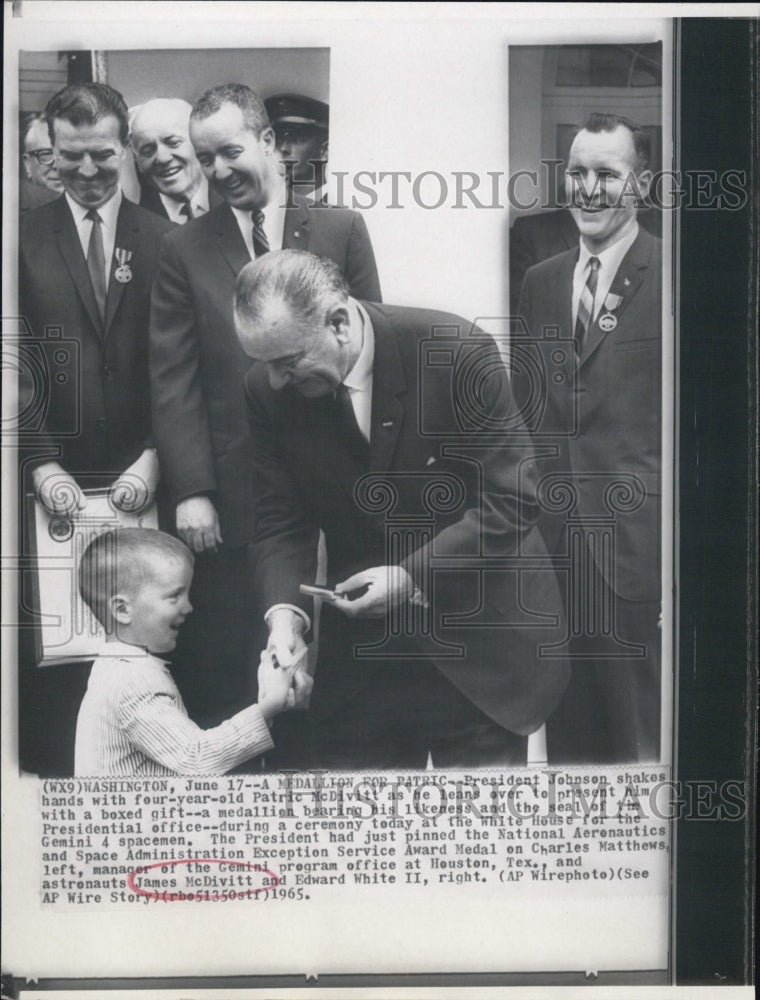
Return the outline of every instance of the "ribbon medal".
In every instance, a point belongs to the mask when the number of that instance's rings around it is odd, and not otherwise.
[[[600,316],[598,320],[599,327],[604,333],[608,333],[612,331],[616,328],[618,322],[617,318],[613,313],[618,308],[622,301],[622,296],[609,293],[606,298],[603,305],[604,312]]]
[[[115,248],[114,254],[119,266],[115,269],[114,276],[119,283],[126,284],[132,280],[133,274],[129,264],[133,255],[132,251],[118,248]]]

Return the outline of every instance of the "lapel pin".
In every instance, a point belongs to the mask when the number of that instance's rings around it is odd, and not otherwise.
[[[627,278],[624,279],[624,284],[626,287],[630,285],[630,280]]]
[[[129,265],[133,255],[132,251],[119,248],[114,248],[114,255],[119,265],[114,272],[114,276],[116,280],[123,284],[130,282],[133,276],[132,271]]]
[[[300,230],[294,230],[294,236],[295,238],[299,238],[301,235],[301,234]]]
[[[429,457],[426,463],[427,466],[429,466],[436,463],[436,459],[434,456],[430,456],[432,457]]]
[[[616,317],[611,312],[607,312],[599,317],[598,323],[599,327],[604,333],[608,333],[612,331],[616,328],[618,321]]]
[[[382,423],[382,427],[388,429],[392,427],[393,425],[393,421],[389,420],[390,421],[383,421]]]

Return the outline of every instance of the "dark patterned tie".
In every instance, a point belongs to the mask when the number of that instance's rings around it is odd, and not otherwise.
[[[576,349],[579,356],[581,355],[592,320],[594,311],[594,304],[598,280],[598,274],[600,263],[599,258],[591,256],[588,262],[589,272],[587,280],[583,287],[580,297],[574,335],[576,342]]]
[[[87,254],[87,265],[102,327],[105,316],[106,294],[105,269],[105,259],[101,219],[96,209],[90,209],[85,217],[92,222]]]
[[[340,384],[335,392],[336,407],[339,425],[346,441],[359,457],[364,458],[368,455],[369,444],[359,426],[351,399],[351,392],[347,386]]]
[[[255,259],[269,252],[270,249],[267,237],[263,227],[264,227],[265,216],[263,211],[259,210],[255,210],[252,214],[253,224],[253,245]]]
[[[183,203],[178,213],[183,216],[188,220],[192,219],[194,217],[191,204],[189,200],[183,201]]]

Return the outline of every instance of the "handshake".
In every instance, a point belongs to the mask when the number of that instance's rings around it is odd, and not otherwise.
[[[267,722],[275,715],[294,708],[307,709],[313,685],[312,677],[307,673],[303,657],[289,666],[281,666],[269,649],[262,651],[258,671],[258,685],[259,691],[258,706]]]

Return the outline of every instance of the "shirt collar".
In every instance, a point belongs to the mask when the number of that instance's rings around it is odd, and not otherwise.
[[[99,656],[135,658],[143,659],[148,658],[157,660],[163,663],[164,661],[152,654],[144,647],[116,640],[104,642],[99,651]]]
[[[591,257],[596,257],[600,262],[600,268],[606,272],[615,275],[624,257],[637,238],[639,230],[638,222],[634,218],[634,223],[629,232],[625,233],[622,237],[603,251],[596,253],[588,249],[582,238],[580,242],[580,252],[578,264],[580,271],[584,272]]]
[[[356,308],[362,323],[363,342],[359,355],[354,365],[342,382],[350,390],[357,391],[365,391],[371,383],[374,363],[374,332],[370,318],[360,303],[356,302]]]
[[[122,191],[118,186],[113,196],[105,203],[96,209],[104,226],[115,231],[118,214],[122,200]],[[75,222],[78,228],[86,218],[89,208],[81,205],[72,199],[67,191],[65,196]]]
[[[195,216],[198,212],[205,213],[209,211],[209,202],[208,183],[205,175],[202,175],[200,184],[195,193],[189,200],[190,204],[194,211]],[[184,202],[159,192],[159,196],[171,220],[179,222],[185,219],[181,212]]]

